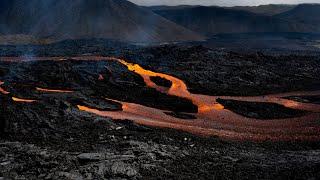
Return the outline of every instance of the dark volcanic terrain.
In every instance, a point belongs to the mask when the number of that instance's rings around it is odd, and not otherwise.
[[[124,41],[139,42],[143,42],[147,43],[152,42],[185,41],[195,41],[204,39],[195,33],[163,18],[126,0],[75,0],[71,1],[59,0],[27,0],[2,0],[0,3],[0,41],[1,44],[19,43],[35,43],[44,44],[49,42],[67,39],[94,38],[106,38]]]
[[[188,86],[189,90],[194,93],[214,95],[259,95],[312,89],[316,91],[320,84],[319,79],[320,72],[319,65],[320,60],[318,55],[313,56],[281,55],[271,56],[260,53],[248,54],[211,50],[202,46],[161,46],[142,49],[134,52],[126,53],[124,57],[157,72],[161,72],[171,74],[184,80]]]
[[[125,111],[127,107],[120,102],[130,102],[163,111],[170,116],[178,118],[181,123],[191,123],[196,120],[198,109],[194,102],[188,99],[167,94],[147,86],[142,77],[118,61],[112,60],[102,60],[87,55],[112,56],[122,58],[141,65],[145,69],[172,75],[183,80],[191,92],[200,94],[249,96],[298,91],[310,92],[319,89],[320,81],[320,56],[277,55],[273,56],[260,53],[253,54],[235,53],[210,49],[200,46],[179,45],[146,47],[129,46],[113,42],[93,43],[98,41],[66,41],[61,43],[43,46],[1,46],[0,71],[0,95],[1,106],[0,113],[1,132],[0,147],[0,177],[16,179],[121,179],[281,179],[316,179],[320,177],[320,154],[319,139],[304,141],[295,140],[285,141],[237,141],[216,136],[201,136],[172,129],[147,126],[127,120],[117,120],[82,111],[79,105],[115,113]],[[265,119],[275,119],[300,117],[306,114],[318,115],[319,112],[303,111],[268,102],[261,103],[234,101],[223,98],[219,101],[225,108],[242,116],[255,118],[262,123],[267,123]],[[287,99],[305,103],[307,107],[318,104],[319,97],[315,95],[286,95]],[[150,80],[166,90],[176,84],[163,78],[155,76]],[[319,134],[311,134],[317,138]],[[240,124],[244,119],[239,119]]]
[[[248,11],[228,8],[218,7],[197,6],[193,7],[177,7],[177,8],[154,10],[154,12],[173,22],[196,32],[200,33],[209,37],[216,34],[225,33],[246,33],[269,32],[309,32],[307,33],[316,32],[320,32],[320,30],[317,21],[311,21],[312,20],[316,20],[319,15],[318,6],[316,5],[305,6],[302,11],[312,11],[307,14],[299,11],[295,12],[298,7],[283,14],[271,16],[267,15],[253,13]],[[308,19],[309,21],[303,21],[299,19]],[[297,21],[294,17],[300,17]]]

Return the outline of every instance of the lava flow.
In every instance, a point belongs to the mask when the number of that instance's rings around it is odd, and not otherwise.
[[[7,95],[11,93],[7,91],[0,87],[0,93],[5,94],[3,95]],[[0,86],[4,84],[4,82],[2,81],[0,81]]]
[[[43,92],[56,93],[71,93],[75,91],[68,90],[64,90],[50,89],[36,87],[36,90],[39,91]]]
[[[26,99],[19,98],[15,97],[12,97],[12,100],[16,102],[32,103],[37,101],[36,100]]]
[[[123,111],[117,112],[103,111],[79,105],[78,108],[83,111],[93,113],[100,116],[109,117],[115,119],[124,120],[128,119],[140,124],[151,126],[166,128],[171,128],[185,131],[197,134],[211,136],[218,136],[222,138],[242,140],[272,140],[276,141],[281,140],[320,140],[320,128],[319,124],[320,114],[320,106],[315,104],[302,103],[284,99],[288,94],[283,94],[264,96],[250,97],[210,96],[194,94],[190,93],[185,83],[181,80],[175,77],[166,74],[154,72],[143,68],[139,65],[126,62],[125,60],[110,58],[117,61],[126,66],[129,70],[138,74],[143,78],[147,86],[168,94],[191,100],[194,104],[198,106],[198,112],[196,115],[197,120],[189,121],[185,121],[168,115],[163,111],[158,109],[147,107],[137,104],[121,102]],[[218,98],[246,101],[275,103],[295,109],[312,111],[306,115],[301,117],[283,119],[274,119],[262,120],[244,117],[224,108],[221,104],[217,103]],[[149,79],[153,76],[158,76],[166,79],[172,82],[171,88],[166,90],[162,87],[157,85]],[[292,95],[306,95],[315,94],[319,96],[320,92],[290,93]]]
[[[18,102],[31,103],[36,102],[36,100],[26,99],[19,98],[15,97],[12,97],[11,99],[16,102]],[[0,87],[0,93],[5,94],[3,95],[7,95],[11,93],[7,91]],[[0,81],[0,86],[4,84],[4,82],[2,81]]]
[[[86,56],[82,57],[61,58],[55,57],[51,60],[86,60],[101,61],[114,60],[124,65],[131,71],[141,76],[148,87],[153,88],[163,93],[188,99],[198,106],[198,113],[193,115],[197,118],[193,120],[185,120],[171,116],[168,112],[157,109],[144,106],[138,104],[116,101],[122,104],[122,111],[103,111],[89,107],[78,105],[79,110],[95,114],[101,116],[121,120],[131,120],[139,124],[164,128],[171,128],[181,130],[200,135],[213,136],[218,136],[225,139],[263,141],[266,140],[277,141],[290,140],[302,140],[315,141],[320,140],[320,105],[315,104],[298,102],[286,99],[285,97],[292,96],[303,96],[320,95],[320,91],[310,92],[299,92],[260,96],[244,97],[222,96],[210,96],[197,94],[193,94],[189,92],[186,84],[181,80],[175,77],[166,74],[153,72],[145,69],[137,64],[128,63],[124,60],[114,58],[95,56]],[[305,116],[283,119],[263,119],[265,120],[244,117],[225,108],[217,102],[218,98],[229,100],[235,100],[253,102],[275,103],[293,109],[308,111]],[[159,86],[149,79],[156,76],[172,81],[172,85],[169,89]],[[70,92],[68,91],[37,88],[38,91],[51,92]],[[35,100],[21,99],[14,97],[13,100],[19,102],[35,102]],[[5,58],[9,61],[18,61],[23,60],[22,58]],[[42,58],[37,58],[34,60],[50,60],[50,57],[44,57]],[[102,80],[102,77],[97,78]]]

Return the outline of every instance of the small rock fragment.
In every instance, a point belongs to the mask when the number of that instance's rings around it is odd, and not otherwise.
[[[105,155],[101,153],[83,153],[77,156],[79,160],[86,161],[98,161],[104,159],[105,159]]]

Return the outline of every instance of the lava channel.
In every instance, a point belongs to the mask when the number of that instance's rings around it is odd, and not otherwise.
[[[81,57],[68,57],[70,58],[53,57],[52,60],[91,60],[95,61],[108,60],[114,60],[124,65],[131,71],[141,76],[148,87],[153,88],[163,93],[191,100],[198,108],[198,113],[194,115],[196,119],[191,121],[187,121],[168,115],[161,110],[132,103],[120,102],[124,111],[102,111],[92,108],[78,105],[79,110],[110,118],[122,120],[131,120],[139,124],[150,126],[165,128],[171,128],[181,130],[200,135],[211,136],[217,136],[221,138],[236,140],[242,140],[263,141],[267,140],[276,141],[290,141],[301,140],[316,141],[320,140],[320,105],[308,103],[303,103],[285,99],[285,97],[291,96],[314,95],[320,95],[320,91],[308,92],[296,92],[279,94],[262,96],[242,97],[226,96],[210,96],[190,93],[186,84],[181,80],[175,77],[162,73],[158,73],[145,69],[139,65],[126,62],[125,60],[107,57],[93,56],[85,56]],[[286,107],[299,110],[307,111],[305,116],[283,119],[270,119],[264,120],[244,117],[225,108],[217,102],[217,98],[253,102],[277,103]],[[172,82],[172,86],[168,89],[157,85],[149,79],[152,76],[158,76]],[[14,101],[21,102],[35,102],[35,100],[13,98]],[[10,61],[21,61],[21,58],[9,58],[4,59]],[[50,57],[44,57],[42,58],[34,58],[34,60],[50,60]]]
[[[158,73],[142,68],[141,65],[129,63],[122,59],[110,58],[111,60],[115,60],[124,65],[131,71],[141,76],[144,80],[147,86],[162,92],[164,91],[163,87],[158,86],[149,79],[153,76],[158,76],[172,82],[172,86],[165,92],[166,94],[188,99],[198,106],[198,112],[194,121],[186,121],[168,115],[161,110],[143,106],[138,104],[122,102],[117,101],[122,104],[123,111],[118,112],[102,111],[92,108],[78,105],[79,110],[84,111],[105,117],[109,117],[115,119],[124,120],[129,119],[139,124],[164,128],[171,128],[185,131],[200,135],[213,136],[217,136],[228,139],[260,141],[269,140],[273,141],[288,140],[320,140],[320,128],[319,124],[320,114],[320,105],[303,103],[282,99],[289,94],[284,94],[270,95],[266,96],[248,97],[216,96],[211,96],[195,94],[190,93],[185,83],[181,80],[175,77],[162,73]],[[276,103],[294,109],[311,111],[306,116],[283,119],[273,119],[263,120],[244,117],[229,110],[225,109],[222,105],[217,102],[217,98],[225,98],[235,100],[258,102]],[[320,94],[319,90],[318,92],[306,92],[290,93],[291,95],[302,94]]]

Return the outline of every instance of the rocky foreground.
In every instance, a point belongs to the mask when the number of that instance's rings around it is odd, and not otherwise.
[[[4,90],[0,95],[1,106],[0,113],[1,126],[0,155],[0,177],[7,179],[214,179],[316,179],[320,177],[320,148],[317,141],[303,142],[299,141],[281,142],[249,142],[226,140],[216,137],[203,137],[169,129],[163,129],[139,125],[127,120],[118,121],[81,111],[76,105],[84,105],[110,111],[122,111],[121,104],[104,98],[135,103],[167,111],[177,115],[183,121],[192,121],[192,118],[180,117],[185,113],[194,113],[198,108],[189,100],[164,94],[146,86],[142,78],[119,63],[110,61],[75,61],[67,58],[68,48],[56,48],[50,56],[57,55],[66,57],[63,61],[54,61],[50,60],[18,62],[11,58],[6,58],[0,62],[0,80],[5,83],[0,86]],[[97,49],[95,54],[110,55],[123,57],[155,71],[171,74],[184,80],[193,92],[215,95],[253,95],[286,92],[302,90],[318,90],[320,82],[319,58],[311,56],[268,56],[261,54],[250,55],[221,52],[201,47],[164,46],[139,49],[112,50],[101,52]],[[268,118],[300,116],[303,112],[290,110],[267,104],[244,104],[243,102],[220,100],[230,110],[242,115],[261,119]],[[298,102],[318,104],[319,96],[287,97]],[[155,83],[170,87],[170,82],[155,77]],[[12,97],[21,99],[37,100],[37,102],[18,101]],[[59,89],[64,92],[46,92],[45,89]],[[6,52],[12,56],[16,52],[8,47]],[[50,52],[46,47],[36,53]],[[11,92],[7,95],[4,91]]]

